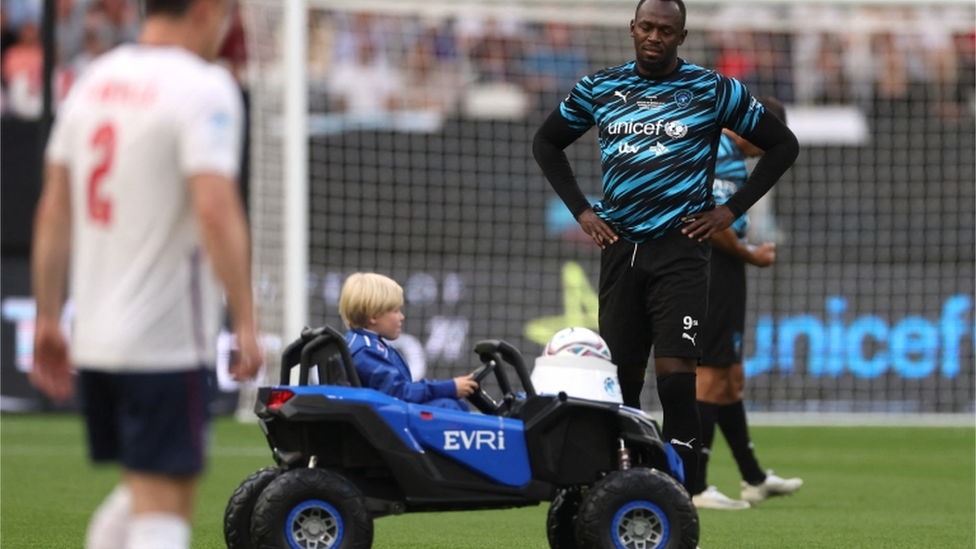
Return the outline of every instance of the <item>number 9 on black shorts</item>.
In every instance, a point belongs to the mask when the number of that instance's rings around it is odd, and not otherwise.
[[[656,357],[698,358],[702,357],[701,338],[707,302],[710,242],[699,242],[682,234],[679,229],[673,229],[660,237],[637,244],[622,239],[602,251],[599,291],[600,332],[610,347],[614,363],[618,365],[646,365],[652,346]],[[627,373],[621,371],[621,381],[635,381],[625,378]]]

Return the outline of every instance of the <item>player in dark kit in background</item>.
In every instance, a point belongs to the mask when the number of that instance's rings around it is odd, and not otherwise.
[[[708,308],[703,343],[704,355],[697,372],[697,391],[702,433],[702,442],[697,485],[692,493],[696,507],[728,510],[749,508],[770,496],[790,494],[803,485],[800,478],[783,479],[768,471],[764,473],[754,455],[742,400],[745,380],[741,347],[745,325],[746,289],[745,263],[765,268],[775,262],[775,245],[767,242],[754,247],[744,242],[748,227],[748,215],[743,215],[730,227],[713,235]],[[724,130],[716,162],[713,195],[718,203],[725,203],[741,186],[749,175],[745,158],[762,156],[762,150],[728,130]],[[742,476],[742,500],[732,500],[713,486],[707,486],[706,474],[717,422],[732,451]],[[759,98],[767,111],[786,123],[785,108],[775,98]]]
[[[663,408],[663,434],[684,460],[685,488],[694,487],[701,436],[695,388],[695,371],[701,355],[701,322],[706,312],[711,235],[728,227],[775,184],[799,154],[795,135],[774,116],[768,114],[740,82],[681,60],[676,51],[686,38],[686,10],[682,0],[641,0],[630,25],[637,60],[584,77],[542,125],[534,138],[533,152],[545,176],[588,235],[602,249],[599,285],[600,331],[612,351],[626,405],[639,408],[648,360],[653,345],[658,392]],[[710,188],[717,144],[725,126],[767,151],[743,187],[725,204],[716,206]],[[597,125],[602,156],[604,200],[592,206],[581,191],[564,149]]]

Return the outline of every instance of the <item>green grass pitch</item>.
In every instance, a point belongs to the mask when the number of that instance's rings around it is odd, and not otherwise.
[[[972,549],[976,544],[976,429],[963,427],[753,427],[752,432],[761,466],[773,468],[782,476],[801,476],[806,484],[795,496],[770,500],[756,508],[743,511],[700,511],[702,534],[700,545],[705,549],[823,548],[838,549],[894,549],[909,548]],[[81,549],[89,515],[118,479],[117,468],[90,466],[85,454],[81,421],[75,416],[27,416],[5,415],[0,418],[0,545],[3,549],[40,548]],[[545,523],[547,504],[515,510],[403,515],[376,520],[374,548],[380,549],[546,549]],[[260,428],[221,417],[213,426],[210,466],[201,486],[193,533],[193,549],[223,549],[222,516],[229,495],[248,474],[272,462]],[[709,481],[728,495],[738,495],[738,475],[721,436],[713,452]]]

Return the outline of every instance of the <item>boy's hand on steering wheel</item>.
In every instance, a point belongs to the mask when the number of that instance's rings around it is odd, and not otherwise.
[[[469,374],[467,375],[454,378],[455,386],[456,384],[458,398],[464,398],[474,393],[478,388],[478,383],[473,378],[475,374]]]

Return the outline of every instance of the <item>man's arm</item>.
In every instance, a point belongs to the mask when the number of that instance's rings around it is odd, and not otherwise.
[[[775,260],[775,243],[764,243],[757,246],[753,246],[743,243],[733,229],[728,228],[714,234],[711,238],[714,249],[726,254],[737,258],[746,263],[761,267],[770,266]]]
[[[564,150],[585,133],[571,129],[557,108],[550,115],[536,133],[533,140],[533,153],[536,160],[550,184],[587,234],[602,248],[607,244],[615,242],[618,237],[612,228],[594,213],[588,200],[580,187]]]
[[[764,151],[757,164],[744,184],[726,203],[736,219],[744,213],[772,188],[779,179],[792,165],[799,153],[798,141],[792,131],[771,112],[766,111],[753,131],[743,134],[742,138],[752,143]]]
[[[744,184],[726,203],[706,212],[700,212],[682,219],[687,225],[681,231],[688,236],[702,241],[727,228],[765,194],[766,194],[793,163],[798,155],[799,147],[795,136],[789,128],[770,112],[765,112],[754,130],[740,136],[765,151],[759,161]]]
[[[73,393],[73,375],[69,364],[67,343],[60,329],[60,321],[65,295],[70,254],[71,230],[71,220],[69,174],[67,167],[61,164],[47,163],[45,173],[45,182],[35,215],[31,260],[32,288],[36,305],[36,314],[34,344],[34,361],[30,376],[31,383],[54,400],[61,401],[69,399]]]
[[[557,108],[549,116],[536,133],[533,140],[533,153],[536,160],[550,184],[566,205],[575,218],[592,206],[589,202],[579,186],[574,173],[564,149],[577,140],[582,134],[570,128]]]
[[[415,403],[424,403],[437,398],[459,398],[459,387],[455,380],[438,381],[422,380],[414,382],[409,375],[407,365],[401,362],[399,368],[392,355],[393,350],[381,351],[375,346],[367,347],[363,346],[352,355],[355,367],[361,379],[366,386],[403,401]]]
[[[211,259],[216,276],[224,287],[240,352],[240,360],[234,377],[239,380],[252,378],[264,361],[263,355],[257,343],[254,305],[251,275],[250,238],[242,201],[235,181],[227,177],[213,174],[199,174],[190,177],[190,184],[194,208],[207,253]]]

